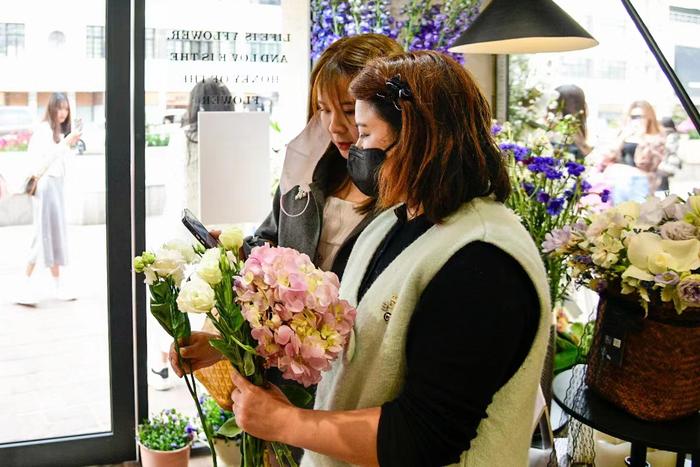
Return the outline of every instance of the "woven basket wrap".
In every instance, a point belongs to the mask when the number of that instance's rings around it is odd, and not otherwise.
[[[601,295],[592,346],[588,356],[588,367],[586,378],[587,385],[602,397],[641,419],[653,421],[670,420],[693,414],[700,410],[700,308],[689,308],[679,315],[670,303],[652,302],[646,318],[636,295],[621,295],[617,293],[607,292]],[[604,357],[601,346],[605,341],[605,335],[610,335],[611,326],[624,329],[621,364],[617,364]]]
[[[222,359],[214,365],[201,369],[195,371],[194,374],[198,381],[204,386],[220,407],[231,409],[230,408],[232,404],[231,393],[235,387],[231,379],[233,369],[230,362],[226,359]]]

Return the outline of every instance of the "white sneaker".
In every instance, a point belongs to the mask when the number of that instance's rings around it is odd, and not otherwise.
[[[58,283],[55,288],[55,296],[58,300],[67,301],[72,301],[77,300],[76,295],[68,288],[64,285]]]
[[[21,305],[35,307],[38,303],[36,296],[31,290],[25,288],[23,291],[22,289],[14,302]]]
[[[21,305],[30,306],[36,306],[38,302],[36,294],[32,287],[32,283],[29,278],[25,278],[22,284],[19,289],[18,294],[14,302]]]

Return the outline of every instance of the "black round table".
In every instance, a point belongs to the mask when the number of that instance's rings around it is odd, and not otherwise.
[[[646,451],[648,447],[679,453],[677,465],[682,467],[686,454],[692,454],[692,467],[700,467],[700,413],[678,420],[663,422],[650,422],[639,419],[625,412],[600,397],[588,388],[584,381],[585,365],[579,365],[573,369],[561,373],[553,379],[553,397],[565,412],[582,423],[604,433],[632,443],[629,463],[633,467],[645,467],[646,463]]]

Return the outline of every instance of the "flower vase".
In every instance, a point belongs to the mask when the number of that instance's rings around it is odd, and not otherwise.
[[[190,444],[180,449],[172,451],[159,451],[150,449],[139,442],[141,462],[142,467],[187,467],[189,463],[190,453],[191,448]]]
[[[231,439],[215,437],[213,441],[219,467],[238,467],[241,462],[240,449],[238,443]]]
[[[679,315],[672,304],[653,300],[648,305],[648,313],[641,307],[638,295],[622,295],[616,292],[617,288],[609,288],[601,295],[593,340],[588,356],[586,383],[597,394],[638,418],[653,421],[671,420],[693,414],[700,409],[700,308],[687,308]]]

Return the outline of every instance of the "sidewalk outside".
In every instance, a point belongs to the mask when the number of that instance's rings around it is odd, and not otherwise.
[[[40,301],[36,308],[13,304],[14,296],[23,282],[23,273],[32,233],[32,226],[0,227],[0,346],[0,374],[3,382],[0,386],[0,413],[3,421],[0,425],[0,443],[12,442],[107,431],[111,430],[109,364],[106,280],[105,225],[68,225],[70,265],[65,270],[65,281],[76,293],[78,300],[71,302],[56,301],[48,294],[53,284],[48,269],[38,265],[33,278]],[[153,413],[164,408],[175,408],[188,415],[195,416],[196,410],[183,381],[171,375],[174,387],[166,391],[155,391],[149,386],[149,411]],[[147,220],[153,236],[158,237],[160,218]],[[149,344],[157,348],[160,339],[149,335]],[[132,313],[130,310],[113,310],[113,313]]]

